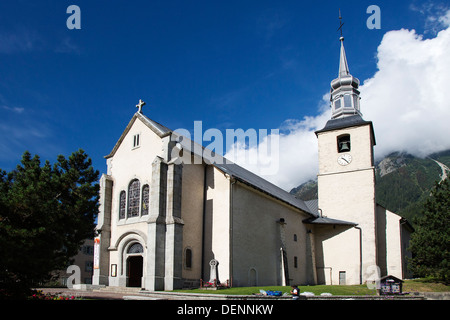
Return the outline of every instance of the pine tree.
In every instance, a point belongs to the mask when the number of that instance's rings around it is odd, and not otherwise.
[[[416,230],[411,236],[410,249],[412,251],[413,257],[410,261],[413,272],[416,276],[423,277],[430,277],[448,284],[450,280],[450,256],[449,252],[450,238],[450,177],[440,183],[436,183],[431,193],[430,197],[426,202],[423,209],[422,216],[415,218]]]
[[[20,164],[10,174],[0,169],[0,295],[23,294],[32,286],[50,279],[53,271],[65,269],[70,262],[70,258],[76,255],[84,240],[93,236],[94,222],[98,207],[98,196],[99,186],[97,182],[99,173],[92,166],[92,161],[83,150],[77,150],[67,159],[63,156],[58,156],[57,161],[53,166],[47,160],[42,167],[39,156],[32,157],[28,151],[24,153]]]

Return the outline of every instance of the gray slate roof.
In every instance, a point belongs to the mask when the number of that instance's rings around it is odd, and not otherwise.
[[[302,221],[305,223],[308,224],[323,224],[342,225],[353,226],[357,225],[356,223],[340,220],[329,218],[328,217],[319,215],[318,199],[315,199],[311,200],[305,201],[305,203],[313,213],[314,213],[315,217],[308,218]]]
[[[312,199],[314,200],[309,200],[305,201],[305,203],[308,207],[310,210],[310,212],[313,212],[317,217],[318,209],[319,211],[318,203],[318,199]]]
[[[303,223],[307,224],[311,224],[334,225],[357,226],[357,223],[340,220],[334,219],[331,218],[318,216],[319,217],[306,218],[308,219],[303,220]]]
[[[235,178],[243,183],[247,184],[282,201],[291,205],[313,216],[315,215],[305,203],[304,201],[295,197],[291,194],[268,181],[249,171],[236,164],[212,164],[217,168]]]
[[[183,136],[182,140],[179,142],[185,150],[193,153],[202,158],[221,171],[227,174],[241,182],[248,185],[273,197],[297,208],[314,217],[315,212],[310,211],[310,208],[306,205],[304,201],[295,197],[291,194],[268,181],[227,159],[211,151],[199,155],[197,151],[206,149],[206,148]],[[177,132],[173,132],[174,135],[180,136]]]
[[[137,111],[136,116],[139,118],[151,129],[159,136],[162,137],[172,133],[172,130],[169,129],[163,125],[155,121],[150,119],[143,114],[138,112]]]

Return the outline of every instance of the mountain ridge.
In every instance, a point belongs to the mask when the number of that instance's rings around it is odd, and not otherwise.
[[[413,217],[419,215],[424,201],[429,197],[430,191],[436,181],[441,181],[450,175],[450,150],[430,154],[424,158],[417,157],[405,152],[393,152],[375,163],[376,189],[376,202],[387,209],[411,221]],[[303,200],[308,200],[317,199],[317,180],[309,180],[292,189],[290,193]]]

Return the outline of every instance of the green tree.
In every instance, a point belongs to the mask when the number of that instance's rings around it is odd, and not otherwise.
[[[415,231],[411,237],[410,248],[413,258],[409,261],[413,272],[416,276],[423,277],[430,277],[448,284],[450,279],[450,257],[449,253],[450,237],[450,177],[440,183],[436,183],[429,198],[425,203],[421,216],[415,218]]]
[[[99,189],[98,180],[99,173],[92,166],[92,161],[83,150],[78,150],[70,155],[68,159],[61,155],[57,157],[57,162],[52,166],[48,160],[42,167],[39,156],[32,157],[28,151],[24,153],[20,164],[11,172],[0,171],[0,295],[15,297],[26,294],[32,286],[44,281],[51,279],[52,271],[65,269],[70,262],[71,257],[75,256],[84,240],[93,236],[94,223],[98,208],[98,193]]]

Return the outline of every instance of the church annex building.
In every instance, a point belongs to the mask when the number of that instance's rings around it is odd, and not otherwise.
[[[321,130],[316,131],[319,153],[318,200],[303,201],[234,163],[210,163],[195,151],[192,141],[184,139],[178,145],[173,137],[178,134],[142,114],[142,102],[107,158],[107,173],[101,176],[100,205],[95,243],[93,284],[123,287],[140,287],[149,290],[167,290],[199,286],[200,279],[227,282],[232,286],[258,286],[300,284],[360,284],[372,279],[378,266],[381,276],[390,274],[400,279],[409,276],[406,264],[407,249],[412,228],[406,220],[375,203],[375,174],[373,148],[376,142],[372,122],[363,120],[360,110],[359,80],[350,74],[341,36],[339,76],[331,82],[331,118]],[[189,163],[181,163],[173,154],[179,154],[192,159]],[[216,272],[211,274],[210,261],[216,264]]]

